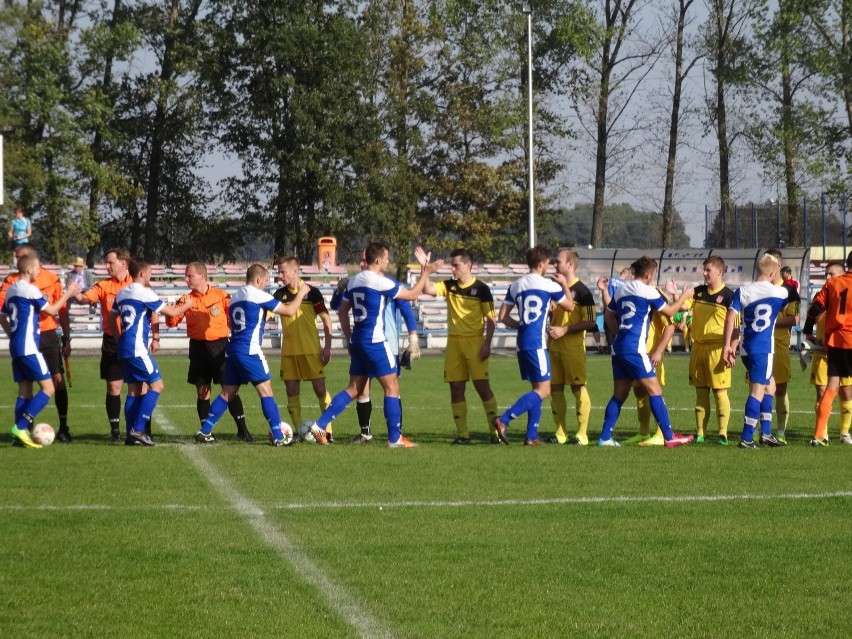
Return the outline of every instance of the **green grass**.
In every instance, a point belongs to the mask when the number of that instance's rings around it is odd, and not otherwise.
[[[511,424],[512,447],[488,445],[481,406],[472,388],[467,391],[474,446],[449,446],[454,434],[440,357],[426,357],[401,379],[406,433],[423,445],[414,451],[389,450],[378,441],[369,446],[295,446],[286,450],[236,442],[234,425],[227,414],[217,428],[220,445],[205,447],[188,444],[196,429],[194,389],[185,383],[185,357],[159,357],[167,387],[159,405],[176,433],[155,422],[155,449],[109,446],[96,358],[75,357],[70,419],[76,443],[35,452],[11,447],[5,434],[0,447],[5,490],[1,500],[0,637],[348,637],[358,633],[306,576],[305,561],[311,563],[395,637],[847,637],[852,616],[846,603],[852,567],[848,554],[852,447],[810,448],[814,397],[805,374],[798,371],[790,386],[792,414],[786,449],[749,451],[707,443],[674,450],[553,446],[530,449],[519,446],[524,424]],[[669,357],[666,396],[676,428],[691,433],[693,392],[686,384],[686,357]],[[611,389],[608,357],[590,356],[591,430],[596,436]],[[519,380],[514,356],[497,355],[492,362],[492,380],[501,408],[529,388]],[[255,394],[244,389],[250,430],[261,440],[266,430]],[[740,367],[732,394],[732,436],[740,430],[745,390]],[[357,434],[355,411],[351,407],[334,427],[339,442]],[[346,382],[346,360],[337,358],[329,369],[332,394]],[[622,439],[637,431],[629,401],[615,435]],[[382,436],[381,391],[375,388],[374,433]],[[13,386],[5,384],[0,407],[11,421]],[[316,400],[304,386],[305,416],[317,416]],[[45,421],[57,423],[52,405],[42,414]],[[275,380],[279,404],[284,405],[283,386]],[[209,482],[201,468],[212,469],[217,481]],[[542,432],[553,430],[546,410]],[[836,415],[829,431],[837,441]]]

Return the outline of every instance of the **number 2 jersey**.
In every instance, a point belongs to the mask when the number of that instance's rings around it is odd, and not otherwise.
[[[741,314],[742,318],[741,332],[743,336],[741,349],[744,354],[763,354],[774,353],[774,328],[779,313],[790,301],[790,293],[788,289],[765,281],[757,281],[741,287],[735,291],[731,304],[730,309]]]
[[[557,304],[561,303],[566,297],[561,285],[554,281],[535,273],[530,273],[523,276],[511,284],[506,295],[504,303],[517,306],[519,317],[519,324],[517,342],[517,350],[538,350],[546,347],[546,340],[547,318],[551,301]]]
[[[613,342],[612,349],[613,354],[620,355],[638,354],[646,356],[647,352],[648,333],[651,313],[666,306],[666,301],[657,289],[638,280],[629,280],[617,288],[608,305],[607,309],[616,314],[619,320],[618,332]]]

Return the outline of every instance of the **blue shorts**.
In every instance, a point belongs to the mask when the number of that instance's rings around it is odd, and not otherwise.
[[[521,379],[532,382],[539,382],[551,380],[551,363],[548,350],[543,348],[532,350],[521,350],[517,352],[517,357],[520,371]]]
[[[14,358],[12,362],[13,374],[13,378],[15,382],[28,381],[42,381],[51,377],[48,367],[44,358],[40,352],[36,354],[18,357]]]
[[[122,374],[125,383],[152,383],[161,379],[161,375],[157,363],[149,354],[121,360]]]
[[[622,355],[613,354],[611,360],[614,380],[621,380],[625,379],[634,380],[656,377],[656,371],[647,354],[633,353]]]
[[[351,376],[364,376],[372,378],[377,378],[398,373],[397,357],[393,354],[387,341],[363,344],[350,344],[350,352],[351,358],[349,372]]]
[[[222,377],[222,385],[237,386],[249,383],[255,385],[271,379],[269,367],[263,353],[255,354],[243,354],[235,357],[226,352],[224,373]]]
[[[758,353],[756,354],[746,354],[742,355],[742,360],[746,368],[748,383],[768,384],[773,374],[773,353]]]

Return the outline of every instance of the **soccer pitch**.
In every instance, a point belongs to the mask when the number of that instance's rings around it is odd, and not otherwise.
[[[74,357],[69,421],[75,443],[37,451],[12,448],[5,426],[0,452],[5,488],[0,504],[3,561],[0,573],[0,637],[588,637],[848,637],[852,615],[848,602],[852,571],[848,542],[852,508],[852,447],[837,444],[837,415],[829,423],[833,446],[817,449],[806,446],[813,429],[814,391],[795,363],[787,448],[755,450],[716,446],[713,420],[708,443],[675,449],[522,446],[524,420],[511,423],[511,446],[488,444],[482,407],[472,388],[468,388],[469,420],[475,440],[471,446],[449,446],[455,434],[440,357],[426,356],[401,378],[405,433],[422,446],[411,451],[385,448],[380,388],[374,384],[374,442],[367,447],[345,444],[358,430],[352,406],[335,424],[335,446],[302,445],[277,450],[265,444],[266,428],[254,390],[243,389],[249,427],[259,444],[237,442],[233,422],[226,413],[215,431],[221,443],[205,447],[190,443],[197,428],[194,388],[185,383],[186,358],[158,356],[166,386],[154,423],[155,449],[109,445],[97,357]],[[687,384],[686,356],[668,356],[666,397],[676,431],[693,432],[693,393]],[[597,436],[612,387],[608,357],[590,355],[591,434]],[[492,357],[492,383],[502,410],[529,388],[519,380],[513,353]],[[746,388],[739,364],[732,393],[731,444],[738,440]],[[348,359],[337,354],[328,370],[332,395],[345,384]],[[637,431],[630,399],[614,435],[623,440]],[[309,385],[303,385],[303,413],[311,419],[319,413]],[[14,386],[5,383],[0,406],[11,423]],[[276,397],[286,419],[284,384],[274,379]],[[541,434],[553,432],[547,402]],[[56,425],[53,404],[40,417]]]

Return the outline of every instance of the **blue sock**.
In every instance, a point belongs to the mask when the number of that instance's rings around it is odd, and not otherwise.
[[[145,394],[138,399],[138,414],[132,430],[139,433],[144,432],[146,423],[150,420],[155,409],[160,396],[159,392],[154,391],[149,388]]]
[[[343,412],[352,400],[347,392],[344,390],[336,394],[328,407],[316,421],[317,425],[324,430],[328,424],[334,420],[337,416]]]
[[[22,419],[24,413],[25,413],[30,400],[29,398],[24,398],[19,396],[16,400],[14,411],[14,416],[16,424]]]
[[[767,436],[772,435],[772,419],[774,399],[774,395],[765,394],[760,404],[760,422],[762,435]]]
[[[261,406],[264,416],[269,424],[274,439],[281,439],[283,436],[280,426],[281,421],[280,412],[274,398],[274,397],[261,397]]]
[[[749,395],[745,403],[744,416],[744,424],[742,437],[743,441],[752,442],[754,437],[754,430],[759,420],[761,403],[754,397]]]
[[[388,441],[392,443],[398,441],[401,436],[401,423],[402,415],[400,397],[385,397],[384,402],[384,413],[387,424],[388,432]]]
[[[521,396],[500,418],[501,423],[506,426],[514,419],[527,412],[538,402],[540,411],[541,400],[537,393],[531,391]]]
[[[139,397],[128,394],[125,399],[124,411],[125,415],[126,433],[129,435],[138,418],[140,404],[139,403]]]
[[[229,403],[220,395],[218,395],[211,405],[210,410],[206,418],[202,424],[200,430],[205,435],[210,435],[214,427],[227,409]]]
[[[612,438],[612,434],[624,401],[620,401],[613,396],[609,401],[605,409],[604,423],[600,437],[600,440],[605,441]]]
[[[28,428],[29,424],[33,423],[36,416],[45,408],[49,401],[49,396],[40,390],[28,403],[22,413],[21,417],[16,420],[16,426],[20,431]]]
[[[528,411],[528,418],[526,438],[528,440],[534,440],[538,439],[538,431],[542,410],[542,402],[541,398],[538,394],[534,392],[530,394],[535,396],[536,399],[530,398],[531,405]]]
[[[664,437],[667,441],[671,439],[673,435],[668,410],[662,396],[649,396],[649,404],[652,414],[662,430]]]

